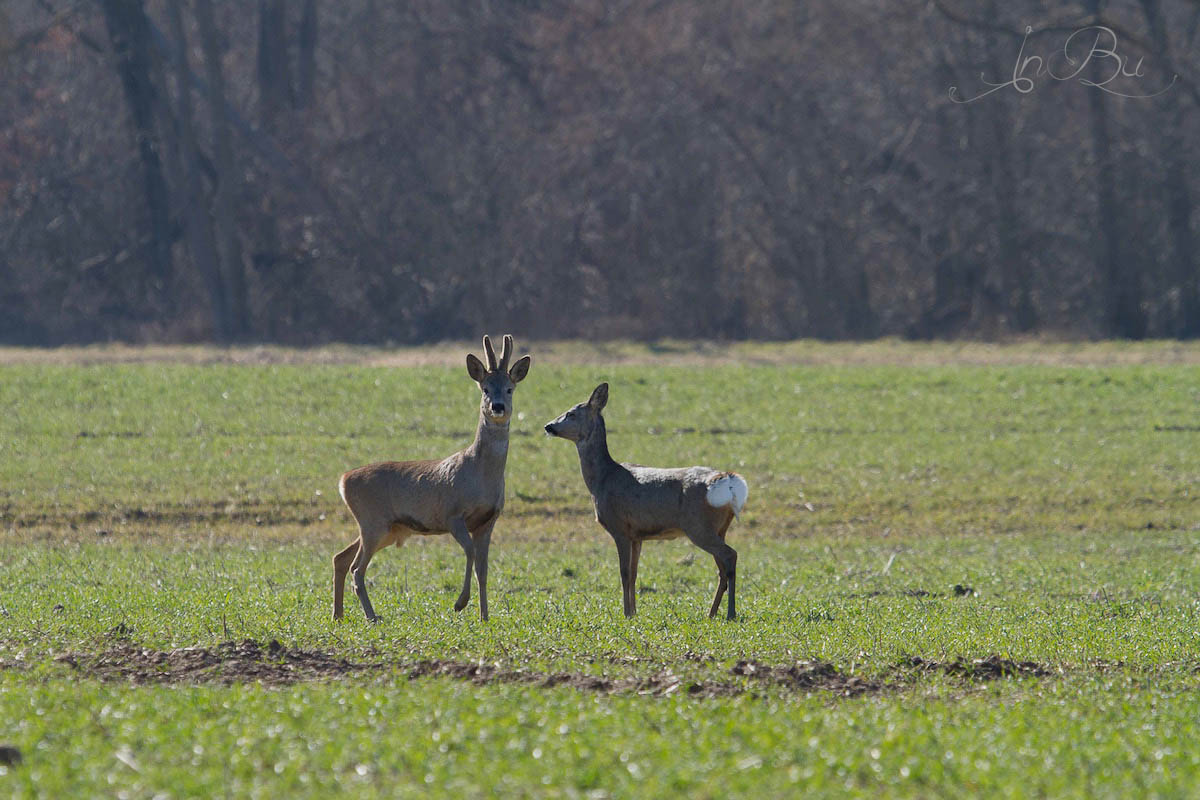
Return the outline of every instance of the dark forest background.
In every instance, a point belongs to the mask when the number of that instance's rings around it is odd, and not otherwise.
[[[576,0],[0,0],[0,342],[27,344],[104,341],[422,342],[508,329],[529,336],[780,338],[999,337],[1032,333],[1071,337],[1195,337],[1200,334],[1200,285],[1194,212],[1200,145],[1200,4],[1194,0],[1028,1]],[[1065,72],[1064,47],[1073,30],[1098,23],[1114,30],[1127,73],[1106,88],[1156,97],[1130,99],[1073,81],[1040,76],[1027,94],[1010,86],[969,104],[951,102],[951,85],[964,100],[1010,78],[1028,26],[1025,55],[1052,56]],[[1078,77],[1101,82],[1117,63],[1096,58]],[[1068,55],[1084,58],[1095,34],[1077,36]]]

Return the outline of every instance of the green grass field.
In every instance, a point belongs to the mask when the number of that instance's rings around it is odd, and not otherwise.
[[[335,488],[340,471],[377,459],[441,457],[469,442],[479,397],[452,346],[414,352],[0,351],[0,744],[18,749],[21,762],[0,766],[0,793],[16,796],[414,796],[421,794],[599,797],[662,796],[1196,796],[1200,779],[1200,347],[1173,344],[962,346],[784,344],[700,349],[681,343],[597,347],[549,344],[518,391],[507,475],[507,507],[492,539],[489,622],[450,611],[462,579],[462,553],[448,536],[420,538],[375,557],[368,578],[381,625],[367,625],[351,592],[344,623],[331,622],[330,557],[355,535]],[[599,380],[610,381],[609,441],[616,458],[665,466],[700,463],[741,472],[751,484],[750,504],[728,539],[739,552],[738,622],[707,619],[716,567],[684,539],[645,546],[636,619],[623,619],[614,547],[593,518],[572,445],[542,436],[541,425],[586,397]]]

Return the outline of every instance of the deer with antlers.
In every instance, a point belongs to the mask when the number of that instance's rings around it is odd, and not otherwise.
[[[505,335],[498,362],[489,337],[483,337],[487,366],[471,353],[466,356],[467,372],[481,390],[480,416],[474,441],[466,448],[442,460],[375,463],[345,472],[339,482],[339,492],[359,527],[359,538],[334,556],[334,620],[342,619],[344,586],[348,571],[353,573],[353,587],[368,621],[379,621],[366,592],[365,572],[374,554],[391,543],[400,546],[410,535],[450,533],[466,553],[466,566],[463,587],[453,609],[460,612],[470,601],[472,567],[478,580],[481,620],[488,620],[486,585],[490,535],[504,505],[504,479],[515,385],[526,377],[532,360],[528,354],[508,367],[513,350],[513,336]]]
[[[625,615],[630,618],[636,614],[636,579],[642,544],[647,540],[672,539],[685,534],[694,544],[714,557],[720,578],[709,616],[717,616],[724,593],[728,590],[727,620],[735,619],[735,580],[737,553],[725,543],[726,530],[744,506],[749,491],[745,480],[736,473],[719,471],[700,466],[672,469],[662,469],[615,462],[608,450],[605,421],[601,413],[608,400],[609,384],[601,383],[587,402],[576,406],[545,426],[546,433],[575,442],[585,483],[593,498],[596,518],[614,540],[617,547]]]

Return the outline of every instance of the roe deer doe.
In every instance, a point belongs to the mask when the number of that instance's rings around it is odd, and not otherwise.
[[[466,553],[466,568],[463,587],[453,609],[460,612],[470,600],[472,566],[478,578],[481,619],[488,620],[486,585],[488,552],[491,532],[504,504],[504,482],[514,386],[527,376],[531,361],[528,354],[508,368],[513,348],[513,337],[506,335],[498,363],[489,337],[483,336],[487,367],[472,353],[466,357],[468,375],[478,383],[482,396],[476,437],[470,446],[442,460],[374,463],[342,474],[338,490],[359,527],[359,538],[334,556],[334,620],[342,618],[346,572],[353,571],[354,590],[369,621],[378,621],[366,591],[365,572],[374,553],[394,542],[398,548],[410,535],[450,533]]]
[[[608,451],[605,422],[601,413],[608,400],[608,383],[601,383],[587,402],[576,406],[545,426],[546,433],[576,442],[584,481],[593,498],[597,520],[616,541],[626,617],[636,614],[636,580],[642,542],[654,539],[673,539],[685,534],[694,544],[714,557],[720,578],[709,616],[717,615],[723,594],[728,590],[727,619],[735,619],[735,578],[737,553],[723,541],[730,523],[743,509],[749,491],[742,476],[699,466],[673,469],[660,469],[616,462]]]

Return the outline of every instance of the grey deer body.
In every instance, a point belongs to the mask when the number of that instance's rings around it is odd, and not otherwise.
[[[728,591],[727,619],[735,619],[736,552],[724,542],[728,527],[744,505],[748,492],[745,480],[737,474],[698,466],[674,469],[653,468],[616,462],[608,451],[605,422],[601,412],[608,400],[608,383],[598,386],[587,403],[576,406],[545,426],[546,433],[576,442],[585,484],[593,498],[597,520],[614,539],[618,553],[625,616],[632,617],[636,612],[636,579],[642,545],[646,540],[671,539],[686,535],[695,545],[714,556],[720,578],[709,616],[717,615],[723,594]]]
[[[497,362],[489,337],[482,339],[488,363],[486,367],[472,353],[467,356],[468,375],[479,384],[482,396],[479,421],[475,439],[467,448],[441,460],[376,463],[345,472],[339,482],[339,492],[359,526],[359,538],[334,556],[334,619],[342,619],[345,580],[348,572],[353,574],[353,586],[368,621],[378,620],[366,591],[365,571],[374,554],[391,543],[399,547],[410,535],[450,533],[466,553],[466,566],[463,588],[453,608],[460,612],[470,600],[472,567],[478,579],[481,619],[488,620],[486,585],[490,534],[504,506],[504,482],[514,386],[527,375],[531,360],[527,355],[508,368],[513,346],[512,336],[504,336],[501,359]]]

